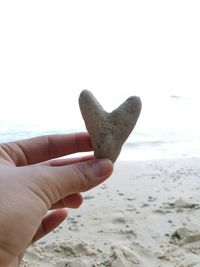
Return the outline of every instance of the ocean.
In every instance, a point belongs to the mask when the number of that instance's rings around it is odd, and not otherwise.
[[[199,98],[192,96],[166,95],[157,97],[141,95],[143,105],[141,115],[135,128],[127,140],[120,155],[119,160],[139,160],[193,157],[200,157],[200,123],[198,119],[200,112]],[[85,131],[85,126],[78,106],[77,95],[72,95],[68,100],[62,99],[55,101],[55,97],[51,97],[45,104],[38,103],[31,106],[31,102],[26,105],[15,105],[13,101],[10,113],[1,111],[6,108],[1,106],[0,125],[0,142],[5,142],[33,137],[41,135],[60,133],[69,133]],[[115,108],[125,100],[123,93],[119,94],[108,94],[108,96],[100,97],[100,101],[108,112]],[[7,104],[4,100],[4,107]]]

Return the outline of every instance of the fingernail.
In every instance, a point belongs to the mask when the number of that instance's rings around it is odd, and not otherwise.
[[[94,173],[96,177],[102,177],[106,175],[107,174],[112,172],[112,162],[108,159],[96,159],[98,160],[94,160],[91,162]]]

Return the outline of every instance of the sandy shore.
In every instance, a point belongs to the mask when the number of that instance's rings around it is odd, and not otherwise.
[[[200,159],[191,159],[161,160],[148,161],[117,162],[112,177],[105,183],[89,192],[84,193],[85,202],[79,210],[70,210],[69,218],[55,231],[29,249],[22,266],[34,267],[38,266],[77,267],[107,266],[114,267],[195,267],[200,266]]]

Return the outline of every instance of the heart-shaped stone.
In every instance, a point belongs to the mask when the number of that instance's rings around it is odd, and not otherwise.
[[[120,153],[122,146],[130,134],[136,124],[137,121],[140,114],[142,104],[139,97],[133,96],[129,98],[116,109],[110,113],[105,111],[97,100],[90,91],[86,90],[81,92],[79,99],[79,104],[81,111],[85,124],[90,136],[94,151],[94,156],[97,158],[108,158],[114,163]]]

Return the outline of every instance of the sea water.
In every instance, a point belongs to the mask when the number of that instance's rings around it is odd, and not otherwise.
[[[193,96],[167,95],[158,97],[141,95],[142,103],[142,111],[137,124],[134,130],[130,135],[125,144],[119,158],[121,160],[137,160],[191,157],[200,157],[200,124],[199,117],[200,111],[199,98]],[[41,105],[39,103],[29,107],[25,104],[17,107],[13,101],[10,113],[1,111],[0,120],[0,142],[5,142],[33,137],[36,136],[49,134],[70,133],[85,131],[85,126],[78,106],[77,97],[70,98],[72,99],[55,101],[53,98]],[[101,102],[107,111],[112,110],[125,100],[122,93],[119,95],[115,94],[102,97]],[[4,103],[4,107],[2,109],[6,110],[8,103]]]

